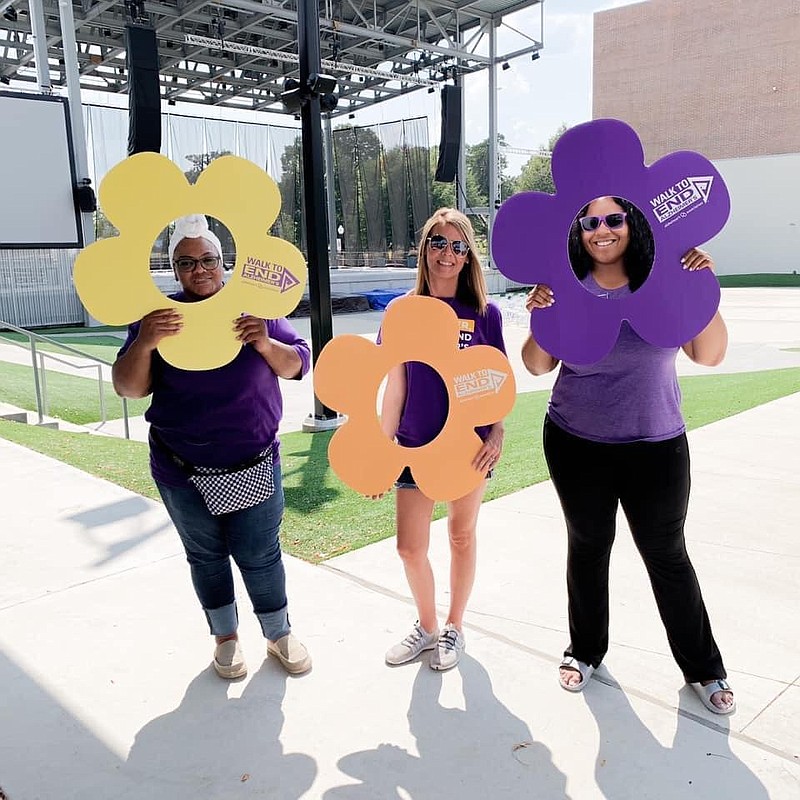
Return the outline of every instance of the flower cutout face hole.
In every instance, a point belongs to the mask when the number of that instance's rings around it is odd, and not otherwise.
[[[448,390],[440,374],[427,363],[413,361],[401,365],[405,375],[406,385],[413,382],[418,392],[417,396],[422,396],[426,398],[424,406],[420,405],[407,409],[409,427],[415,431],[419,438],[418,442],[403,445],[412,448],[421,447],[433,441],[440,434],[446,423],[450,409]],[[383,397],[388,383],[388,374],[381,382],[377,398],[378,415],[381,413]]]
[[[225,272],[234,266],[236,258],[236,247],[233,235],[227,226],[216,218],[197,214],[191,216],[197,220],[195,225],[187,227],[182,223],[188,235],[182,237],[174,232],[178,221],[174,220],[156,236],[150,255],[150,268],[170,270],[178,284],[178,289],[189,296],[178,302],[196,302],[208,299],[222,290]],[[161,291],[165,294],[173,294],[174,290]]]
[[[645,216],[637,206],[624,198],[607,196],[595,198],[583,206],[574,217],[568,233],[567,242],[570,264],[577,279],[585,290],[595,296],[620,299],[640,289],[648,279],[655,259],[655,248],[652,230]]]

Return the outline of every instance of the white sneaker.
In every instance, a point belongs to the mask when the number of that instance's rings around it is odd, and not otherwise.
[[[462,653],[465,649],[465,639],[463,633],[449,622],[442,630],[430,659],[430,668],[439,671],[447,670],[456,666],[460,659]]]
[[[417,621],[412,630],[402,641],[388,650],[385,656],[386,663],[390,665],[398,665],[407,663],[417,658],[423,651],[432,649],[436,646],[439,636],[438,630],[429,634]]]

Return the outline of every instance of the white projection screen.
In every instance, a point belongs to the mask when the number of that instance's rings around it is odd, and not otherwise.
[[[72,140],[69,122],[67,101],[63,98],[0,92],[0,162],[2,166],[2,187],[0,191],[0,248],[73,248],[84,246],[79,212],[74,201],[75,172]]]

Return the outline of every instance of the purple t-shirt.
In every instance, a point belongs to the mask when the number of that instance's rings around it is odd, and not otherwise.
[[[156,350],[152,355],[152,400],[145,417],[162,441],[186,462],[200,466],[225,467],[237,465],[251,459],[277,439],[277,431],[282,415],[282,399],[277,376],[263,358],[250,345],[244,345],[233,361],[217,369],[197,371],[179,369],[166,362]],[[155,480],[170,486],[186,486],[185,474],[169,455],[150,437],[150,466]],[[275,340],[292,346],[300,357],[302,365],[298,379],[306,374],[310,365],[310,353],[308,345],[285,319],[266,320],[268,336]],[[117,357],[125,353],[138,334],[140,322],[129,325],[127,339]],[[181,301],[183,294],[179,293],[170,297]]]
[[[614,349],[600,361],[589,365],[562,364],[550,398],[548,413],[553,422],[569,433],[589,440],[606,443],[620,443],[638,441],[660,441],[675,437],[686,429],[680,408],[681,398],[675,367],[678,348],[660,348],[647,343],[624,320]],[[583,285],[596,296],[605,296],[612,301],[631,293],[627,286],[609,290],[600,287],[590,273],[583,281]]]
[[[449,412],[449,401],[446,387],[436,371],[428,365],[418,362],[407,362],[406,368],[407,394],[396,437],[399,444],[408,447],[416,447],[429,443],[441,430]],[[452,308],[460,321],[459,349],[477,345],[491,345],[505,354],[501,312],[495,304],[489,303],[485,314],[481,315],[476,310],[453,298],[438,298]],[[475,429],[481,439],[485,439],[491,426],[482,426]]]

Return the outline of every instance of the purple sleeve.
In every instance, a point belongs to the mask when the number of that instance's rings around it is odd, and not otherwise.
[[[507,355],[503,336],[502,323],[502,315],[499,307],[493,303],[489,303],[487,307],[486,318],[487,316],[487,328],[486,333],[487,343]]]
[[[128,326],[127,338],[120,349],[117,354],[117,359],[124,355],[138,335],[141,323],[142,322],[135,322]]]
[[[301,359],[301,370],[295,379],[301,379],[309,371],[311,359],[310,349],[308,343],[298,335],[296,331],[288,321],[284,318],[273,320],[267,320],[267,331],[270,338],[293,347]]]

